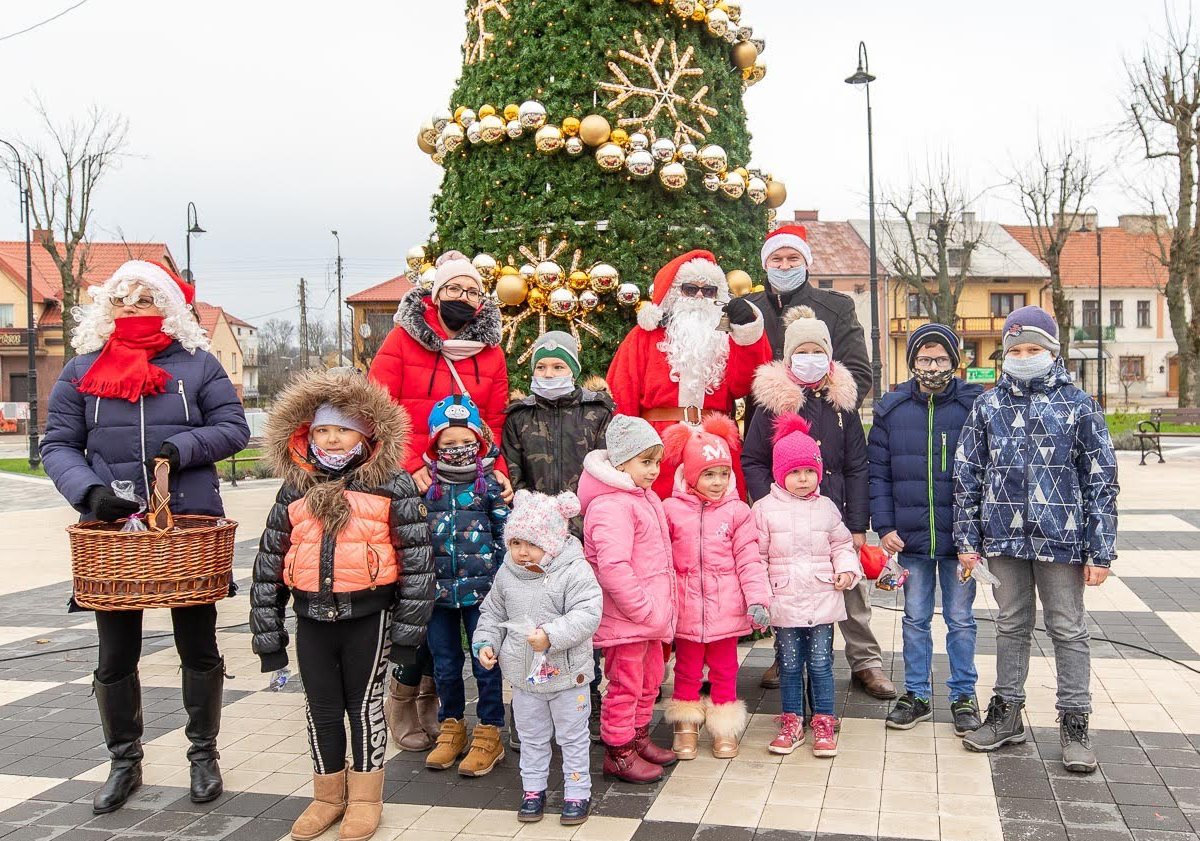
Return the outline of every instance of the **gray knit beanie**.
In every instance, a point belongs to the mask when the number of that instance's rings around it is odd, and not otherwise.
[[[662,445],[662,440],[648,421],[638,417],[617,414],[613,416],[608,425],[605,435],[606,445],[610,462],[615,466],[622,464],[648,449]]]

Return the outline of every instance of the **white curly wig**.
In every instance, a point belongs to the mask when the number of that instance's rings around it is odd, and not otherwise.
[[[119,269],[109,280],[87,290],[93,300],[90,304],[74,307],[71,313],[77,324],[72,333],[72,345],[78,353],[87,353],[101,349],[114,331],[114,317],[110,299],[136,300],[142,293],[149,292],[155,305],[163,314],[162,332],[177,340],[189,353],[210,348],[210,340],[187,305],[147,283]]]

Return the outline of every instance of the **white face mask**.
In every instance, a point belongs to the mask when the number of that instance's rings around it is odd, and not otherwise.
[[[816,384],[826,377],[830,371],[830,361],[829,356],[823,353],[797,353],[792,355],[790,365],[791,372],[796,379],[805,384]]]
[[[771,288],[778,293],[785,293],[793,291],[798,288],[806,282],[807,274],[806,266],[802,265],[792,268],[786,268],[768,267],[766,271]]]
[[[534,394],[548,400],[553,400],[570,394],[575,388],[574,378],[570,375],[558,377],[545,377],[533,376],[531,382],[531,389]]]
[[[1025,382],[1047,375],[1052,368],[1055,360],[1052,354],[1047,351],[1030,357],[1005,356],[1002,366],[1004,372],[1014,379]]]

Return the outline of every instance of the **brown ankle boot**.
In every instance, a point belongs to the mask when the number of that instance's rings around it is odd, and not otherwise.
[[[310,841],[319,837],[341,818],[346,808],[346,769],[326,775],[313,773],[313,801],[294,822],[291,831],[291,837],[297,841]]]
[[[438,716],[440,702],[437,693],[434,678],[430,676],[423,676],[420,682],[416,699],[416,705],[417,717],[421,727],[428,734],[431,745],[437,738],[440,731]]]
[[[458,758],[465,750],[467,742],[465,720],[447,718],[441,724],[436,746],[427,756],[425,763],[426,767],[433,769],[442,770],[448,769],[457,762]]]
[[[663,767],[647,761],[638,755],[634,740],[619,746],[605,745],[605,753],[603,765],[603,774],[607,777],[613,777],[621,781],[638,784],[647,784],[656,782],[663,777]]]
[[[379,825],[383,810],[382,795],[385,773],[382,768],[376,771],[358,772],[351,770],[347,772],[347,805],[339,831],[339,841],[368,841],[375,833]]]
[[[778,660],[776,659],[766,671],[760,681],[760,686],[769,689],[780,689],[780,684]]]
[[[636,729],[634,742],[638,755],[645,760],[654,764],[665,767],[676,763],[677,757],[673,751],[655,745],[650,738],[648,724]]]
[[[385,718],[393,742],[400,750],[424,752],[432,748],[433,742],[419,722],[417,709],[418,687],[405,685],[391,677],[388,696],[385,700]]]
[[[473,732],[470,749],[458,767],[460,775],[471,777],[485,776],[505,754],[501,738],[498,726],[478,724]]]
[[[666,706],[664,718],[674,726],[674,735],[672,749],[679,761],[696,759],[700,726],[704,723],[706,710],[703,702],[672,699]]]

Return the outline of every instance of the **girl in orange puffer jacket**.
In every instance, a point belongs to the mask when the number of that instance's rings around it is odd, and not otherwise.
[[[284,613],[289,594],[294,601],[297,624],[296,654],[306,694],[308,730],[314,763],[314,801],[293,825],[292,838],[313,840],[342,817],[341,837],[369,838],[382,812],[383,763],[387,739],[383,706],[388,661],[414,663],[432,612],[434,596],[433,566],[426,507],[411,476],[399,468],[409,433],[408,417],[383,390],[352,369],[302,375],[284,392],[271,414],[266,437],[267,458],[284,483],[268,516],[254,565],[250,620],[254,648],[266,673],[282,668],[288,662]],[[345,719],[349,719],[354,768],[346,769]]]

